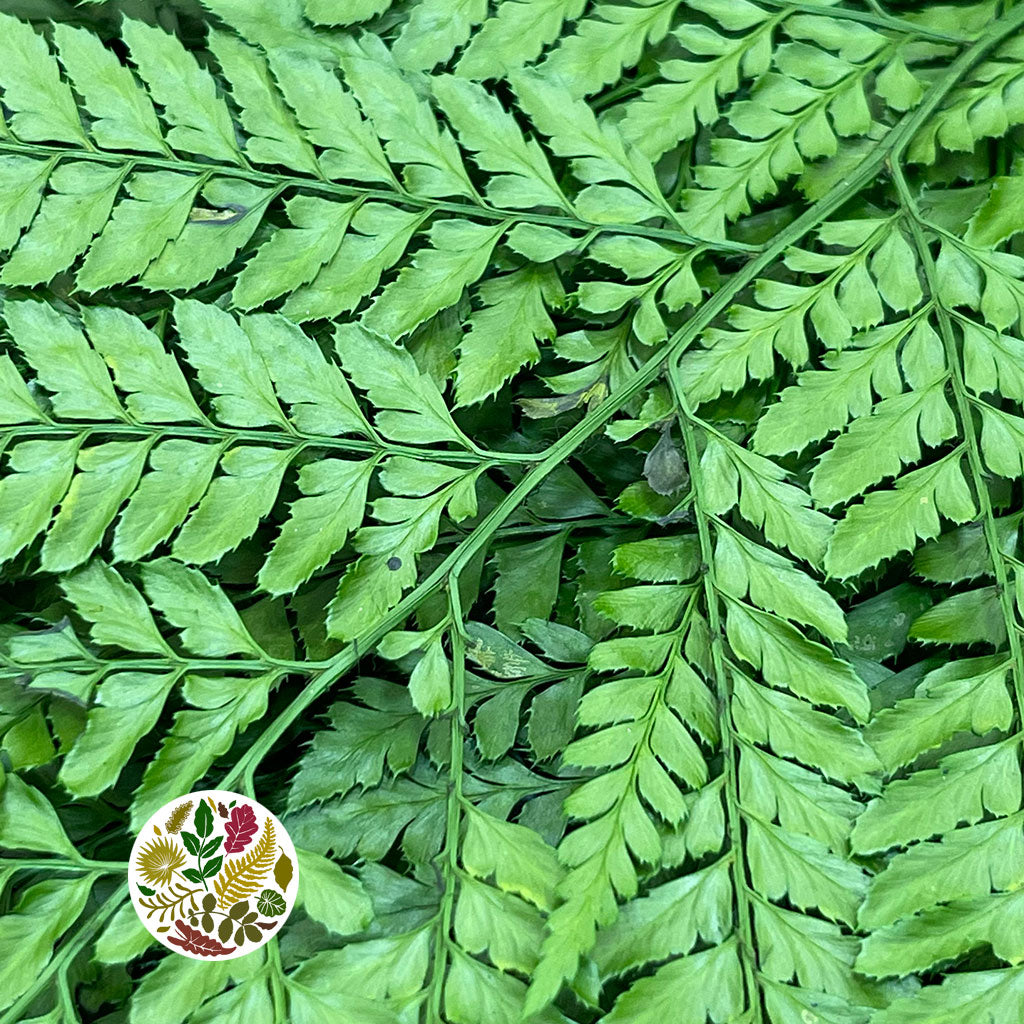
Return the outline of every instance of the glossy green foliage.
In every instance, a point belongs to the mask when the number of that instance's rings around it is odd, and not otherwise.
[[[0,1024],[234,1024],[951,1024],[1024,1020],[1021,487],[1024,470],[1024,6],[992,0],[955,5],[763,0],[215,0],[95,4],[17,0],[0,9]],[[160,806],[203,785],[243,791],[281,814],[299,852],[299,909],[261,952],[223,963],[160,955],[127,902],[123,876],[134,832]]]

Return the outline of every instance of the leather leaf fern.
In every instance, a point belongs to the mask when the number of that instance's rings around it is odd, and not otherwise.
[[[1024,347],[1024,7],[1007,0],[949,4],[762,0],[309,0],[78,4],[32,0],[0,8],[0,1024],[45,1021],[463,1024],[941,1024],[1024,1020],[1022,864]],[[135,833],[155,811],[205,787],[244,792],[278,813],[298,847],[299,905],[278,940],[229,966],[158,955],[127,901],[126,860]],[[250,850],[227,857],[212,885],[221,912],[260,893],[278,846],[269,820]],[[201,890],[181,886],[155,910],[170,919]]]

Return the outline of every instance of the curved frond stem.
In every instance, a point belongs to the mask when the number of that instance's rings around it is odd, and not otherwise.
[[[733,871],[738,923],[738,945],[750,1007],[753,1011],[752,1024],[760,1024],[764,1019],[759,988],[756,981],[756,958],[753,928],[753,913],[743,851],[743,830],[737,766],[737,745],[731,714],[732,696],[724,649],[724,633],[714,568],[714,550],[710,527],[712,518],[702,507],[701,498],[704,483],[701,477],[700,459],[694,434],[695,421],[683,388],[677,360],[669,364],[668,373],[674,399],[680,412],[678,420],[694,494],[693,513],[699,540],[701,564],[700,573],[709,630],[723,765],[727,831],[733,856]]]
[[[895,159],[889,166],[901,201],[907,212],[911,232],[925,275],[927,285],[935,303],[940,332],[950,373],[950,379],[958,417],[965,441],[965,449],[974,493],[981,512],[986,545],[995,580],[1000,609],[1006,629],[1013,668],[1014,690],[1019,715],[1024,720],[1024,654],[1013,604],[1013,591],[1000,545],[995,518],[985,476],[971,398],[966,386],[961,358],[953,331],[951,316],[938,298],[938,279],[937,268],[924,232],[925,225],[901,167]]]
[[[513,527],[504,527],[494,532],[493,539],[540,536],[567,530],[571,532],[582,529],[635,527],[635,522],[621,515],[609,514],[610,515],[588,517],[565,521],[539,521],[533,524]],[[463,530],[451,533],[439,535],[438,544],[455,543],[471,535],[471,531]]]

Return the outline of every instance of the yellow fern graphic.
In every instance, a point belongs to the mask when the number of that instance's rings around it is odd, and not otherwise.
[[[273,865],[276,848],[276,838],[272,821],[269,817],[265,821],[263,833],[252,849],[245,855],[226,861],[222,869],[214,880],[213,887],[218,899],[218,906],[223,909],[251,895],[260,889]]]

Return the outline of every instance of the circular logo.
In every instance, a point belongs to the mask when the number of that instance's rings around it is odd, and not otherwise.
[[[130,856],[129,877],[131,900],[146,929],[168,949],[194,959],[232,959],[257,950],[278,931],[292,909],[298,884],[296,853],[280,821],[258,802],[232,792],[211,790],[193,793],[167,804],[150,818],[135,840]]]

